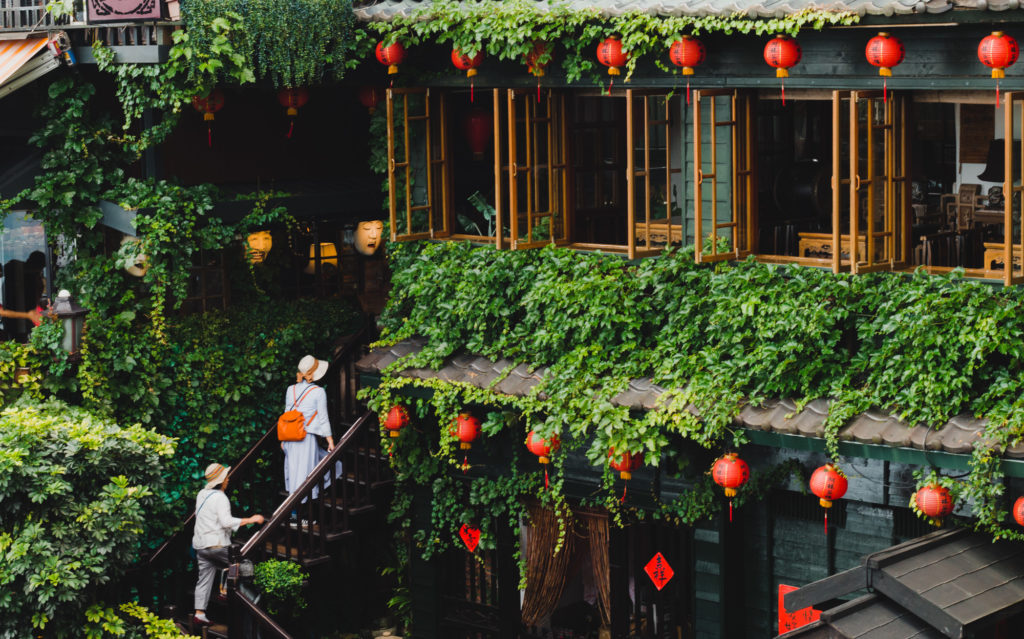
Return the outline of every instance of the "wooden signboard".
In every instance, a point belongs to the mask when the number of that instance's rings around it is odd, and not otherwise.
[[[91,23],[96,22],[121,22],[145,20],[158,20],[162,18],[163,0],[87,0],[87,6],[88,12],[87,21]]]
[[[778,634],[781,635],[796,629],[819,619],[821,612],[810,607],[795,611],[787,611],[784,606],[784,596],[788,593],[799,589],[794,586],[779,584],[778,597]]]

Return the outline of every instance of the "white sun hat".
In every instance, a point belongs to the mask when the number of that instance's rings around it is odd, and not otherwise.
[[[319,381],[326,373],[329,365],[327,361],[317,359],[311,355],[306,355],[299,361],[297,369],[299,373],[305,374],[312,370],[312,377],[313,381]]]

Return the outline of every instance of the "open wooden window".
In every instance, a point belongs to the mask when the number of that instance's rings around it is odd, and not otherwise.
[[[630,151],[627,158],[627,194],[628,254],[630,259],[657,254],[669,245],[681,245],[683,241],[683,210],[679,201],[682,185],[680,135],[672,129],[680,111],[679,97],[665,93],[643,92],[630,89],[626,91],[627,147]]]
[[[568,214],[569,169],[567,155],[566,101],[564,94],[550,90],[541,91],[510,89],[506,91],[504,111],[507,147],[496,154],[496,176],[499,182],[503,175],[507,181],[508,222],[501,203],[499,207],[503,228],[503,245],[516,249],[534,248],[551,243],[565,244],[569,242],[570,230]],[[495,189],[500,193],[499,183]]]
[[[443,237],[448,235],[449,186],[447,154],[445,101],[441,93],[419,88],[401,89],[391,88],[386,92],[390,231],[392,241]]]
[[[694,90],[693,114],[694,200],[695,253],[698,262],[738,259],[752,252],[756,233],[756,204],[757,190],[753,168],[755,155],[752,103],[750,96],[731,90]]]
[[[1005,95],[1004,112],[1004,139],[1003,150],[1004,172],[1003,192],[1004,196],[1003,243],[986,243],[984,257],[986,269],[997,268],[1002,264],[1004,284],[1008,285],[1024,283],[1024,260],[1022,260],[1022,247],[1024,247],[1024,226],[1021,222],[1024,209],[1024,148],[1019,142],[1024,136],[1024,92],[1010,92]]]
[[[909,214],[910,191],[906,137],[906,103],[901,97],[894,95],[887,98],[879,91],[834,92],[834,167],[840,170],[833,175],[834,216],[844,209],[849,215],[848,233],[838,237],[840,225],[834,217],[833,230],[833,246],[842,246],[841,250],[833,252],[833,271],[848,270],[857,273],[904,268],[908,262]],[[841,152],[842,142],[843,117],[847,118],[848,140],[845,153]],[[847,206],[838,206],[845,192],[848,199]],[[848,176],[844,183],[842,176],[845,167]]]

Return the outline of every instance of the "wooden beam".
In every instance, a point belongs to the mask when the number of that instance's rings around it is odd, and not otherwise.
[[[784,596],[784,605],[787,611],[796,611],[810,606],[814,606],[830,600],[839,598],[867,587],[866,570],[864,566],[858,566],[809,584],[789,593]]]

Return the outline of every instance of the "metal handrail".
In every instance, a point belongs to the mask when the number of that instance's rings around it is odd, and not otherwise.
[[[316,519],[321,527],[329,520],[336,525],[337,507],[341,506],[342,527],[347,529],[348,507],[350,501],[359,501],[358,493],[352,500],[347,493],[347,477],[335,474],[335,465],[357,441],[357,435],[363,435],[368,429],[368,425],[377,418],[374,413],[368,412],[358,419],[341,438],[333,450],[324,457],[297,489],[284,500],[271,517],[242,547],[239,554],[243,558],[251,558],[254,549],[260,548],[290,528],[289,518],[292,511],[302,510],[311,515],[316,506]],[[304,550],[324,550],[326,543],[323,535],[311,525],[300,527],[304,531],[295,547],[299,560],[303,558]],[[324,495],[329,493],[332,508],[328,511],[325,507]],[[359,492],[359,480],[369,481],[370,477],[360,477],[357,473],[355,489]],[[338,489],[339,479],[344,482],[339,501]],[[324,485],[324,479],[331,479],[329,486]],[[292,545],[286,543],[285,548],[290,552]],[[314,492],[320,493],[319,498],[314,496]]]

